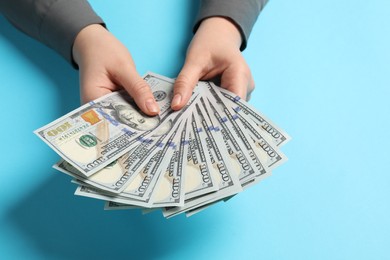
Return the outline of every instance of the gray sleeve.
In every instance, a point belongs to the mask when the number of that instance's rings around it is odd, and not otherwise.
[[[56,51],[61,55],[69,62],[75,65],[72,56],[72,49],[74,41],[78,33],[86,26],[92,24],[104,24],[103,20],[94,12],[89,4],[86,0],[0,0],[0,12],[16,27],[27,34],[45,44]]]
[[[243,50],[246,48],[248,39],[252,29],[255,23],[260,12],[266,4],[267,0],[202,0],[199,13],[194,27],[194,32],[197,30],[200,24],[203,20],[207,18],[216,16],[223,17],[230,19],[234,23],[235,23],[241,34],[242,38],[242,44],[240,49]]]

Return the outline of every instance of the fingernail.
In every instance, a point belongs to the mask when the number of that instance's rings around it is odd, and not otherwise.
[[[146,102],[146,106],[150,113],[157,114],[159,112],[159,108],[156,102],[152,99],[148,99]]]
[[[173,99],[171,105],[171,107],[175,107],[179,105],[181,103],[182,97],[180,94],[176,94]]]

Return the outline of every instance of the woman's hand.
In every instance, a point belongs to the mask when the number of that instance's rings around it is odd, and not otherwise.
[[[230,20],[220,17],[213,17],[204,20],[201,24],[193,38],[188,49],[185,63],[175,82],[174,91],[174,96],[171,107],[176,110],[182,108],[188,101],[196,84],[200,80],[208,80],[220,76],[221,82],[221,86],[243,98],[248,99],[251,92],[254,88],[254,81],[249,68],[240,50],[242,39],[239,30]]]
[[[83,103],[90,101],[117,90],[124,88],[134,99],[140,109],[145,113],[149,115],[155,115],[159,113],[159,108],[154,98],[149,86],[138,74],[133,60],[129,52],[124,45],[102,26],[98,24],[94,24],[86,27],[78,34],[75,40],[73,48],[73,57],[75,61],[79,66],[80,76],[81,98]]]

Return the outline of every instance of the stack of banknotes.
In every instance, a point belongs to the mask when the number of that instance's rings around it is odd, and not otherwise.
[[[88,103],[34,132],[63,158],[53,166],[58,170],[73,177],[72,182],[79,184],[74,194],[106,201],[104,209],[141,209],[145,213],[158,209],[168,218],[184,212],[188,217],[220,201],[225,201],[270,175],[272,170],[286,161],[286,157],[279,148],[290,139],[288,135],[252,106],[234,94],[216,86],[212,82],[200,81],[195,88],[188,104],[182,110],[174,111],[170,108],[173,92],[174,80],[149,72],[143,78],[150,86],[161,111],[158,116],[150,117],[142,113],[137,107],[131,97],[124,92],[115,92]]]

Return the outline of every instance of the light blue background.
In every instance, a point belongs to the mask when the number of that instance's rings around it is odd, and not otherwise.
[[[34,130],[79,106],[78,74],[57,54],[14,29],[4,18],[0,16],[0,87],[1,91],[0,112],[1,125],[0,132],[0,259],[7,259],[95,259],[119,257],[126,259],[389,259],[390,229],[389,113],[390,109],[390,1],[376,0],[279,1],[273,0],[267,5],[253,30],[248,47],[244,54],[252,70],[257,86],[250,102],[289,133],[294,139],[282,148],[290,160],[275,171],[272,176],[226,203],[218,204],[191,218],[180,216],[166,221],[158,212],[142,216],[139,211],[103,211],[101,201],[73,196],[75,187],[67,177],[50,168],[59,157],[33,134]],[[132,52],[140,75],[149,70],[172,77],[176,76],[183,62],[186,47],[191,37],[191,26],[198,6],[197,1],[124,1],[90,1],[94,8],[105,20],[109,28]]]

